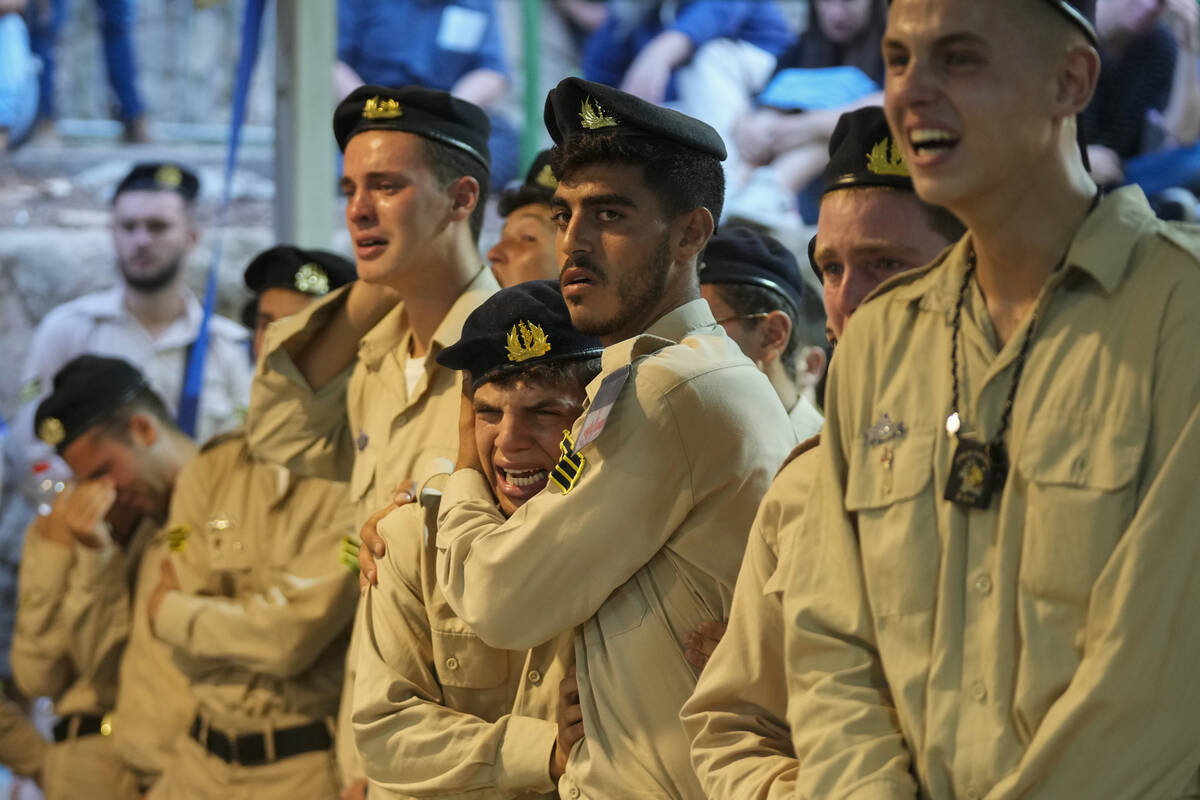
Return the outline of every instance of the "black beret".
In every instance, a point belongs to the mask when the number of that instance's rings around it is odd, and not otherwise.
[[[1046,0],[1052,6],[1066,17],[1069,21],[1083,32],[1095,47],[1099,48],[1099,38],[1094,25],[1096,0]]]
[[[726,158],[727,152],[720,135],[706,123],[675,111],[664,108],[603,84],[571,77],[563,80],[548,94],[544,112],[545,123],[554,142],[559,145],[570,139],[594,133],[635,137],[648,137],[667,141],[722,160]]]
[[[123,192],[141,190],[178,192],[189,204],[195,200],[199,192],[200,184],[195,173],[179,164],[171,162],[153,162],[136,164],[116,187],[113,196],[114,202]]]
[[[725,226],[710,239],[701,260],[699,279],[702,284],[738,284],[758,286],[778,294],[792,306],[793,320],[797,317],[803,301],[803,278],[795,256],[775,238],[744,226]]]
[[[279,245],[259,253],[248,265],[244,274],[245,285],[254,293],[260,293],[269,288],[284,288],[319,297],[356,279],[355,264],[337,254],[320,250],[306,250],[288,245]]]
[[[524,181],[510,186],[498,197],[498,213],[503,217],[510,215],[514,210],[523,206],[538,203],[548,204],[557,186],[558,181],[551,168],[551,150],[543,150],[537,154],[526,175]]]
[[[475,387],[502,374],[520,371],[536,365],[598,358],[604,349],[598,338],[579,333],[573,326],[557,280],[541,280],[522,283],[501,290],[484,301],[465,321],[460,341],[440,351],[436,358],[439,364],[448,368],[469,371]]]
[[[491,126],[486,113],[476,105],[442,91],[413,86],[394,88],[365,84],[351,92],[336,108],[333,120],[334,137],[343,152],[352,136],[364,131],[381,130],[412,133],[462,150],[490,169],[488,142]]]
[[[68,445],[129,400],[148,385],[146,378],[136,367],[121,359],[82,354],[63,366],[54,377],[53,390],[38,406],[34,420],[34,432],[38,438],[54,447],[61,454]]]
[[[850,187],[888,187],[913,191],[912,179],[899,147],[893,138],[882,108],[878,106],[868,106],[840,115],[829,143],[829,160],[823,172],[822,193]]]

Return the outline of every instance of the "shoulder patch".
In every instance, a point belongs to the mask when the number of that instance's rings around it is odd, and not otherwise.
[[[171,552],[180,553],[186,550],[187,540],[190,533],[190,527],[186,524],[178,524],[169,529],[166,535],[168,547]]]
[[[359,568],[358,555],[359,543],[353,538],[345,535],[339,543],[337,557],[337,561],[343,566],[353,573],[359,573]]]
[[[43,391],[43,382],[40,377],[36,376],[22,386],[19,395],[19,401],[22,405],[30,402],[41,396]]]

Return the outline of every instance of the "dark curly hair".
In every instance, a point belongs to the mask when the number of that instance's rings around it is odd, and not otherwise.
[[[573,172],[584,167],[605,163],[619,163],[644,167],[644,184],[653,192],[663,211],[668,217],[675,217],[699,207],[707,208],[715,221],[720,218],[724,196],[724,174],[720,162],[716,157],[659,139],[617,135],[611,132],[574,137],[553,148],[551,164],[553,172],[560,180],[569,180]]]

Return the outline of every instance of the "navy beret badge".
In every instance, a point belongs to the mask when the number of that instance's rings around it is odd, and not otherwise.
[[[582,127],[589,130],[594,130],[607,127],[614,127],[618,125],[618,121],[611,115],[605,114],[603,109],[590,97],[586,97],[581,104],[580,118]]]
[[[362,117],[368,119],[388,119],[402,117],[403,111],[398,101],[393,98],[382,98],[375,95],[364,102]]]
[[[56,446],[62,442],[65,438],[66,432],[63,424],[57,417],[47,417],[41,423],[38,428],[38,436],[42,441],[51,446]]]
[[[539,357],[550,352],[551,345],[547,336],[541,326],[527,321],[519,321],[509,332],[507,338],[507,357],[510,362],[522,362],[532,358]]]

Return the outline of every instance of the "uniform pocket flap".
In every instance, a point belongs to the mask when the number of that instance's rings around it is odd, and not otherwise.
[[[505,683],[508,677],[509,652],[488,646],[473,633],[453,632],[433,630],[432,635],[434,665],[442,685],[450,687],[474,689],[493,689]]]
[[[914,497],[925,489],[932,475],[932,456],[936,433],[933,429],[909,430],[901,437],[882,444],[869,444],[864,435],[858,438],[850,455],[850,459],[845,500],[846,510],[851,512],[884,507]]]
[[[1025,438],[1016,468],[1031,481],[1040,484],[1085,487],[1113,491],[1129,484],[1137,474],[1149,429],[1145,424],[1080,417],[1068,419],[1059,417],[1035,420]]]

